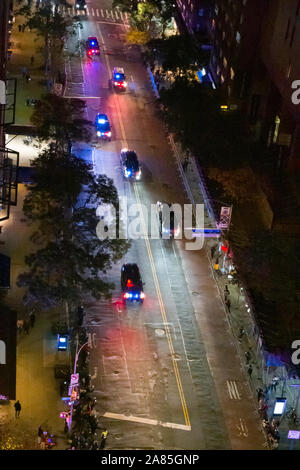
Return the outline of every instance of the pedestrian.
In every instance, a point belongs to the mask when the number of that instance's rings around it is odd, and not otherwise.
[[[188,163],[189,165],[189,160],[187,156],[184,158],[184,160],[182,164],[183,171],[185,172],[187,171]]]
[[[25,32],[26,25],[24,23],[22,26],[22,32]]]
[[[229,298],[226,298],[225,303],[229,313],[230,313],[231,302]]]
[[[31,77],[29,73],[27,73],[25,77],[26,79],[27,84],[31,79]]]
[[[230,294],[230,292],[228,288],[228,285],[225,285],[224,294],[227,296],[231,295]]]
[[[22,74],[23,78],[26,78],[27,72],[27,68],[24,66],[22,69]]]
[[[211,257],[213,260],[215,252],[217,248],[217,245],[216,244],[212,246],[210,251],[211,253]]]
[[[248,364],[251,358],[251,355],[249,351],[245,352],[246,365],[247,364]]]
[[[251,378],[253,370],[251,363],[248,367],[248,373],[251,380]]]
[[[23,329],[24,323],[25,322],[21,319],[19,320],[17,320],[17,329],[19,333],[20,334],[21,334]]]
[[[39,426],[38,431],[38,445],[40,445],[42,440],[43,434],[43,430],[41,426]]]
[[[33,328],[35,323],[35,315],[33,311],[31,311],[29,316],[30,324],[31,328]]]
[[[64,427],[64,433],[67,434],[69,429],[68,426],[67,420],[65,418]]]
[[[19,32],[23,31],[22,30],[22,25],[20,24],[19,23],[18,28]]]
[[[16,419],[19,418],[20,413],[21,409],[21,405],[18,399],[17,401],[14,405],[15,409],[15,417]]]
[[[257,397],[258,403],[262,397],[263,399],[264,397],[265,396],[263,390],[259,387],[257,390]]]
[[[29,320],[26,319],[24,322],[24,330],[26,334],[29,334],[30,324]]]
[[[34,56],[31,56],[30,60],[31,66],[34,64]]]
[[[240,330],[238,337],[238,339],[240,339],[244,336],[245,332],[245,331],[244,327],[241,327]]]
[[[105,446],[108,433],[108,431],[106,430],[102,432],[101,435],[101,440],[100,449],[104,449]]]

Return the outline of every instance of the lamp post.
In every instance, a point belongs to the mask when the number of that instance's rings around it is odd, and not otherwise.
[[[85,342],[80,348],[78,351],[78,335],[76,338],[76,349],[74,365],[74,369],[73,374],[76,374],[78,358],[81,351],[85,346],[89,344],[89,341]],[[72,423],[73,407],[73,402],[71,403],[70,412],[70,418],[68,424],[69,433],[71,430]]]

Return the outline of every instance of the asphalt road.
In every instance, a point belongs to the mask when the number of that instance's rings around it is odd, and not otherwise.
[[[91,353],[91,369],[101,424],[109,430],[107,449],[232,449],[231,429],[224,417],[224,406],[220,404],[219,395],[207,359],[205,347],[182,266],[182,241],[150,239],[145,212],[141,226],[142,239],[133,240],[131,248],[123,260],[116,264],[106,278],[115,283],[112,302],[87,300],[85,325],[94,337],[94,347]],[[133,203],[144,204],[148,208],[158,200],[183,204],[188,202],[162,125],[159,119],[149,78],[137,51],[125,45],[126,21],[122,21],[120,15],[112,14],[109,1],[87,0],[88,14],[82,20],[83,28],[69,45],[70,59],[67,65],[68,82],[65,95],[85,98],[87,105],[87,117],[93,121],[97,112],[106,112],[112,124],[112,142],[99,142],[95,134],[92,144],[76,146],[78,154],[93,161],[95,173],[105,173],[113,179],[120,196],[126,196],[128,207]],[[139,266],[145,286],[146,298],[142,306],[124,306],[121,301],[120,284],[120,269],[123,262],[136,262]],[[120,149],[125,146],[136,150],[142,166],[142,181],[135,183],[125,182],[120,172],[119,159]],[[113,66],[124,67],[129,85],[127,93],[117,94],[107,87]],[[98,36],[101,52],[98,58],[88,59],[85,54],[78,54],[81,45],[88,36]],[[205,313],[210,319],[217,313],[211,299],[211,287],[201,295]],[[245,448],[244,440],[240,433],[234,436],[237,448]],[[206,265],[204,272],[210,273]],[[212,283],[211,279],[203,280]]]

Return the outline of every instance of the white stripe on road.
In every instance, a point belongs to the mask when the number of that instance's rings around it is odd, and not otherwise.
[[[85,99],[98,99],[102,97],[98,96],[100,97],[94,96],[77,95],[73,96],[65,96],[65,98],[69,98],[80,99],[84,98]]]
[[[101,16],[104,17],[104,13],[102,8],[100,10],[101,12]]]
[[[123,15],[121,10],[120,13],[120,15],[123,22],[124,20]]]
[[[108,10],[106,8],[106,17],[109,18],[110,18]]]
[[[134,416],[128,416],[123,414],[119,414],[115,413],[106,412],[101,416],[104,418],[118,419],[119,420],[134,422],[138,423],[151,425],[155,426],[159,426],[186,431],[191,431],[191,426],[189,426],[181,424],[166,422],[162,422],[162,421],[145,418],[138,417]]]
[[[97,7],[96,12],[96,16],[99,17],[99,11]]]
[[[115,10],[115,15],[116,19],[120,19],[119,18],[117,10]]]
[[[231,399],[233,399],[240,400],[241,398],[238,390],[237,385],[235,381],[229,381],[227,380],[226,382],[229,395]]]
[[[92,10],[92,16],[95,16],[95,13],[93,7]]]

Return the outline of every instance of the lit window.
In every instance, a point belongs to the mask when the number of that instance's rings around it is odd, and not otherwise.
[[[220,73],[220,67],[218,66],[216,72],[218,76]]]
[[[219,11],[219,7],[217,6],[215,6],[215,14],[218,15]]]
[[[221,75],[221,82],[224,83],[225,79],[222,73]]]
[[[222,34],[222,38],[224,41],[225,37],[225,31],[223,31]]]
[[[278,136],[279,129],[280,123],[280,119],[278,115],[277,115],[275,119],[275,124],[273,136],[273,143],[275,144],[277,140]]]
[[[230,68],[230,74],[231,80],[233,80],[235,75],[235,73],[233,69],[234,68]]]
[[[227,60],[224,56],[223,60],[223,64],[226,69],[227,66]]]
[[[240,43],[241,36],[239,32],[237,31],[236,35],[236,39],[237,43]]]

